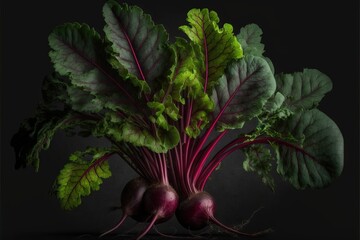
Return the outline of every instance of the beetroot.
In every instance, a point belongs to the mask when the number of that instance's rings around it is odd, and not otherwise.
[[[120,220],[114,227],[99,236],[101,237],[110,233],[114,231],[120,227],[128,216],[131,217],[140,222],[146,220],[149,216],[145,215],[143,208],[142,202],[143,196],[145,192],[149,185],[149,183],[143,178],[139,177],[131,180],[125,186],[121,194],[121,207],[123,214]]]
[[[215,203],[211,195],[205,192],[200,192],[194,194],[185,200],[181,202],[176,212],[176,216],[179,222],[184,228],[192,230],[199,230],[203,228],[209,224],[210,216],[214,216],[213,215],[215,208]]]
[[[171,186],[166,184],[161,183],[159,184],[155,184],[149,187],[144,194],[142,201],[143,201],[143,208],[146,214],[148,214],[153,217],[148,226],[138,237],[138,239],[142,238],[151,228],[154,224],[163,222],[168,220],[174,215],[176,210],[178,206],[179,200],[178,194],[176,192]]]

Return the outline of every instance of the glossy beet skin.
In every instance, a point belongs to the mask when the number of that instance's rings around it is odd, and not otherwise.
[[[127,183],[124,188],[121,194],[121,207],[123,211],[123,215],[124,214],[131,217],[137,221],[142,222],[148,219],[150,217],[149,216],[145,214],[143,207],[142,201],[144,194],[149,186],[149,183],[143,178],[139,177],[132,180]]]
[[[145,213],[151,216],[156,216],[157,220],[156,223],[160,223],[168,220],[174,215],[179,203],[179,198],[176,192],[171,186],[163,184],[156,184],[149,187],[144,194],[143,199],[143,206]]]
[[[199,192],[192,195],[185,200],[181,202],[176,212],[176,216],[179,222],[184,228],[192,230],[199,230],[209,225],[210,220],[214,213],[215,209],[215,204],[214,200],[211,195],[206,192]]]

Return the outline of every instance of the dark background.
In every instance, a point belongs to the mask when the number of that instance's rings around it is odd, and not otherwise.
[[[171,36],[184,36],[176,27],[185,24],[186,12],[193,7],[207,7],[217,11],[222,23],[232,23],[236,34],[243,25],[254,22],[261,26],[264,32],[263,41],[266,47],[266,55],[272,59],[277,72],[287,72],[300,71],[304,68],[316,68],[330,76],[334,86],[333,90],[322,102],[319,108],[330,116],[339,125],[345,140],[345,166],[342,176],[326,189],[297,191],[277,177],[276,193],[272,192],[262,184],[258,177],[242,171],[240,154],[233,154],[223,165],[222,170],[215,173],[207,188],[217,201],[217,217],[227,224],[239,224],[259,208],[264,206],[247,227],[249,231],[272,227],[276,231],[263,239],[341,239],[350,240],[359,239],[359,60],[359,1],[326,1],[314,6],[315,1],[209,1],[182,1],[126,1],[144,8],[145,12],[150,13],[156,23],[163,23]],[[48,56],[47,36],[56,25],[74,21],[85,22],[101,31],[103,24],[101,12],[103,1],[64,0],[60,1],[9,1],[1,4],[1,159],[1,240],[26,239],[30,236],[36,236],[40,239],[86,239],[91,237],[82,235],[102,232],[117,221],[119,212],[109,211],[110,207],[118,205],[121,191],[125,183],[136,174],[117,157],[112,160],[113,177],[105,181],[101,190],[84,199],[83,204],[77,209],[71,212],[62,211],[55,196],[48,196],[51,185],[70,153],[86,146],[105,143],[95,139],[67,138],[61,133],[57,134],[50,149],[41,155],[42,161],[39,174],[30,169],[14,170],[14,155],[9,145],[10,138],[17,130],[21,121],[32,115],[41,97],[40,90],[43,77],[51,68]],[[164,233],[187,233],[173,220],[158,226]],[[136,223],[130,220],[123,229],[130,229]]]

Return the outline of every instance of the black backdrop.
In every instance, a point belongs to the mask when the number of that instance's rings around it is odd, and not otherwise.
[[[263,239],[359,239],[359,111],[359,1],[325,1],[321,4],[314,5],[316,1],[198,1],[141,1],[129,0],[128,4],[136,4],[152,15],[155,22],[164,24],[171,36],[183,35],[176,27],[184,24],[187,11],[194,7],[207,7],[217,11],[222,23],[230,22],[237,33],[242,25],[254,22],[261,26],[264,32],[263,40],[266,47],[266,55],[272,59],[277,72],[287,72],[300,71],[304,68],[317,68],[331,77],[334,85],[333,91],[327,95],[319,107],[339,124],[345,138],[345,166],[342,176],[326,189],[297,191],[276,177],[277,189],[274,194],[264,186],[256,176],[241,171],[241,154],[233,154],[223,165],[222,170],[215,173],[206,189],[217,199],[217,217],[230,225],[240,223],[260,207],[264,207],[251,222],[247,229],[252,230],[272,227],[276,231]],[[23,119],[31,115],[40,99],[40,88],[43,76],[51,69],[48,57],[47,35],[57,24],[74,21],[85,22],[101,31],[103,24],[101,13],[102,1],[65,0],[61,1],[9,1],[1,4],[1,62],[1,117],[1,239],[28,239],[27,236],[36,236],[40,239],[68,239],[86,233],[98,233],[112,225],[117,219],[119,212],[110,212],[109,207],[118,205],[121,190],[128,179],[136,175],[120,159],[112,158],[113,177],[105,181],[101,190],[84,199],[82,206],[71,212],[62,212],[55,197],[48,194],[53,181],[70,153],[89,145],[105,143],[95,139],[67,138],[62,134],[57,134],[50,149],[41,155],[42,161],[40,172],[36,173],[31,169],[14,170],[14,156],[8,142]],[[158,227],[163,231],[170,233],[180,233],[185,231],[173,220]],[[123,229],[128,229],[136,223],[130,220]],[[53,235],[40,238],[48,233]]]

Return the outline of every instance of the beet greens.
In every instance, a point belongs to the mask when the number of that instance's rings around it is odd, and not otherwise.
[[[103,37],[87,24],[69,23],[56,27],[49,36],[50,58],[55,70],[44,79],[42,91],[43,100],[39,106],[34,117],[25,120],[11,141],[16,157],[15,168],[33,166],[38,171],[40,162],[39,153],[48,148],[56,131],[62,130],[71,135],[90,136],[109,139],[110,147],[90,147],[72,154],[57,178],[57,195],[63,208],[69,210],[76,208],[81,204],[82,198],[99,189],[104,180],[112,175],[108,161],[115,155],[119,156],[141,177],[129,181],[122,192],[121,207],[123,214],[117,225],[101,235],[113,233],[129,216],[140,222],[148,222],[147,227],[136,238],[141,239],[154,225],[169,220],[175,213],[179,221],[186,229],[199,230],[213,223],[229,233],[252,236],[267,232],[245,233],[224,225],[215,218],[215,200],[204,189],[211,175],[228,156],[239,149],[244,153],[243,169],[258,174],[264,184],[274,190],[275,186],[271,172],[273,164],[277,164],[277,173],[297,189],[325,187],[341,174],[343,167],[343,137],[337,125],[327,116],[316,108],[323,97],[333,87],[329,77],[315,69],[307,69],[291,74],[276,74],[271,60],[263,55],[266,49],[261,41],[262,31],[256,24],[245,25],[236,37],[230,24],[219,25],[220,21],[216,12],[205,9],[193,9],[188,12],[187,18],[188,24],[179,28],[188,38],[176,38],[175,42],[169,42],[169,37],[164,27],[153,22],[150,16],[137,7],[110,0],[104,5],[103,12],[105,24]],[[215,148],[231,130],[241,129],[250,122],[255,125],[251,130],[240,134],[216,153]]]

